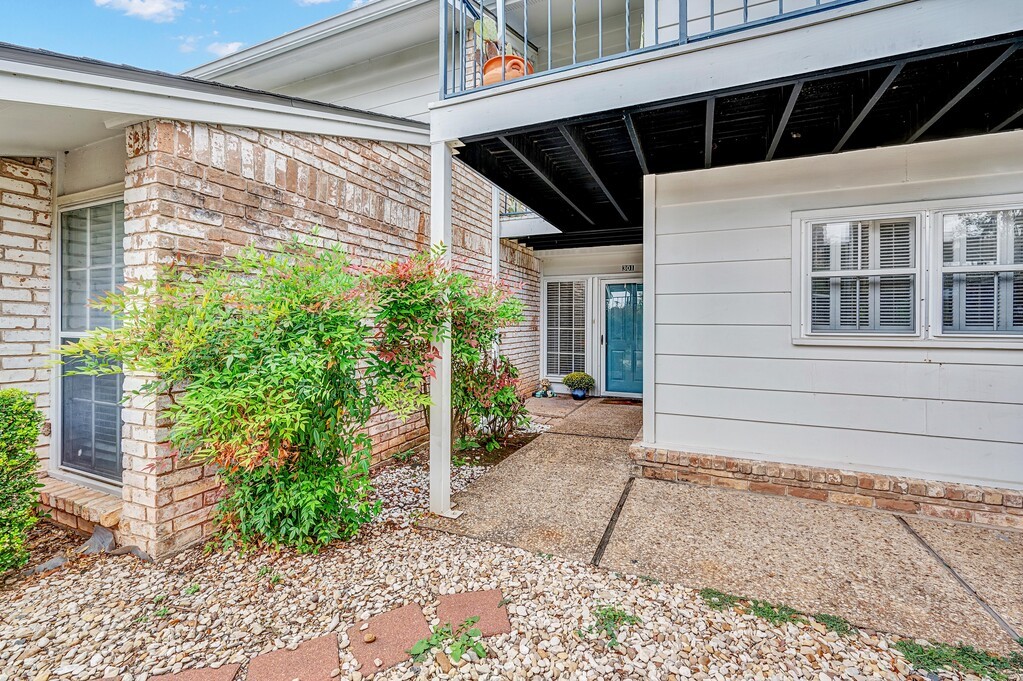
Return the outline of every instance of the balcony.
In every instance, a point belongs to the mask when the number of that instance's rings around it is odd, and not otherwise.
[[[454,63],[450,44],[440,49],[448,67],[442,100],[431,106],[431,139],[457,149],[459,159],[522,201],[559,232],[525,235],[522,240],[541,249],[641,243],[643,236],[643,177],[999,132],[1023,127],[1023,4],[1015,0],[804,0],[801,6],[754,0],[631,0],[612,13],[612,0],[526,0],[482,0],[442,0],[442,18],[448,37],[466,49]],[[521,77],[511,78],[508,56],[520,57]],[[484,65],[496,58],[500,71],[483,80]],[[687,17],[679,37],[677,16]]]
[[[531,209],[518,199],[505,192],[501,192],[499,199],[499,215],[500,233],[502,238],[521,239],[537,238],[547,235],[557,235],[561,232],[535,211]]]
[[[682,45],[864,1],[865,0],[452,0],[443,3],[443,69],[441,94],[443,99],[486,88],[496,88],[515,80],[578,68],[656,49]]]

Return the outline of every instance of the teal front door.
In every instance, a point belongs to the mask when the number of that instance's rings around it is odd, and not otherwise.
[[[612,393],[641,394],[643,385],[643,283],[604,283],[604,318],[605,322],[604,337],[604,391]]]

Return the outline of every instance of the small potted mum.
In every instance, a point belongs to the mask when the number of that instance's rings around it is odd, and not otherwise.
[[[563,379],[563,383],[570,389],[574,400],[582,400],[586,398],[588,391],[592,390],[595,386],[595,382],[592,376],[584,372],[574,372],[569,374]]]

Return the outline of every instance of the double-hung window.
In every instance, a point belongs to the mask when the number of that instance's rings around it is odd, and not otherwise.
[[[545,286],[546,371],[549,376],[563,376],[576,371],[585,371],[586,349],[586,282],[582,280],[575,281],[546,281]]]
[[[941,284],[941,328],[943,334],[1023,334],[1023,208],[969,212],[948,212],[940,214],[942,245]]]
[[[824,222],[811,222],[808,226],[811,264],[809,275],[810,328],[812,333],[872,334],[898,334],[915,333],[917,328],[917,289],[920,279],[917,260],[918,226],[916,217],[895,217],[885,219]]]
[[[935,346],[1012,347],[1023,337],[1023,195],[922,201],[895,205],[816,211],[793,217],[794,270],[793,339],[795,343],[889,345],[928,343]]]

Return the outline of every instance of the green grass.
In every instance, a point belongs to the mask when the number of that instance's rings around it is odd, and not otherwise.
[[[155,617],[161,618],[166,617],[171,613],[170,609],[166,607],[161,607],[153,613]]]
[[[183,591],[187,595],[194,595],[200,591],[200,586],[197,584],[191,584]]]
[[[481,630],[475,626],[479,619],[478,615],[466,619],[457,629],[450,624],[445,624],[433,627],[431,635],[418,641],[407,651],[414,660],[418,662],[423,660],[435,649],[443,650],[448,648],[451,660],[457,664],[468,652],[473,651],[481,659],[487,657],[487,652],[482,640],[483,636]]]
[[[723,610],[727,608],[734,607],[742,598],[710,588],[700,589],[700,596],[706,603],[710,607],[715,610]]]
[[[1008,656],[1002,657],[962,644],[955,646],[943,643],[931,644],[922,644],[909,640],[901,640],[896,643],[896,647],[917,670],[936,671],[942,669],[971,673],[998,681],[1002,681],[1007,678],[1007,672],[1016,673],[1023,672],[1023,654],[1015,652]]]
[[[643,583],[653,585],[657,585],[661,583],[659,579],[652,577],[643,575],[639,575],[638,580]]]
[[[596,620],[595,624],[590,626],[587,632],[592,633],[605,633],[608,637],[607,647],[616,647],[621,645],[617,635],[622,626],[642,623],[640,618],[627,612],[619,606],[608,604],[603,604],[594,609],[593,613]]]
[[[813,619],[823,625],[829,630],[844,636],[852,634],[857,631],[848,621],[841,617],[825,613],[812,614]]]
[[[780,625],[794,622],[805,621],[802,613],[790,607],[783,605],[777,605],[766,601],[758,600],[750,600],[750,612],[755,615],[764,619],[776,625]]]
[[[412,448],[404,451],[394,454],[394,459],[400,463],[407,464],[415,457],[415,452]]]

